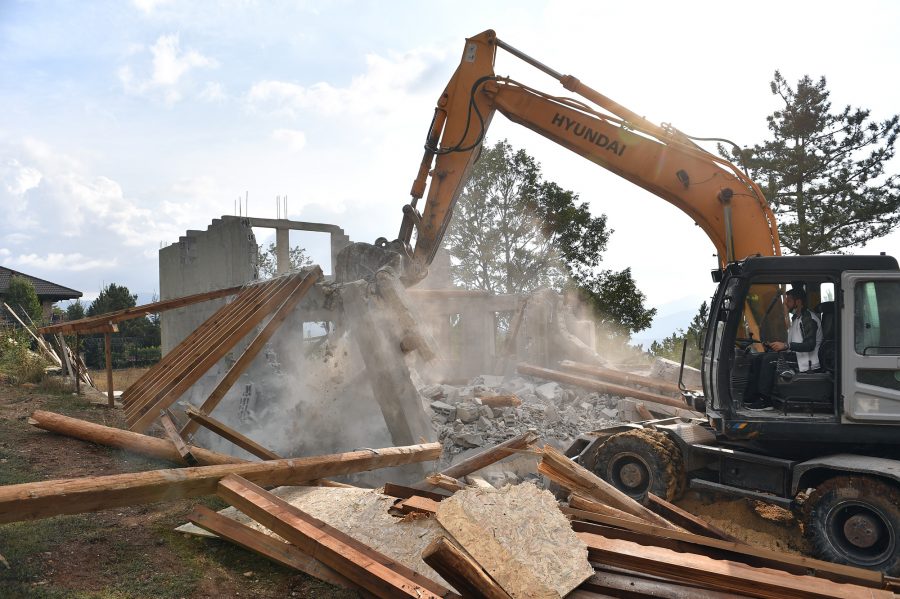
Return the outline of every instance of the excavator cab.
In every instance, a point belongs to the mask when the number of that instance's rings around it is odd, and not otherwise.
[[[859,435],[847,433],[846,424],[865,424],[865,420],[878,421],[877,417],[859,418],[859,411],[882,412],[885,423],[900,419],[900,340],[900,286],[895,259],[885,256],[797,256],[789,257],[753,257],[729,265],[717,275],[721,279],[713,303],[704,343],[702,372],[709,422],[718,433],[734,441],[761,439],[772,441],[848,442]],[[795,352],[785,351],[764,361],[761,355],[770,351],[768,342],[786,341],[791,319],[784,302],[784,294],[791,288],[806,291],[806,307],[812,311],[821,330],[821,340],[814,352],[803,356],[807,363],[799,364]],[[848,363],[878,361],[881,368],[847,370]],[[891,369],[885,370],[883,355],[892,355]],[[756,408],[764,389],[767,408]]]

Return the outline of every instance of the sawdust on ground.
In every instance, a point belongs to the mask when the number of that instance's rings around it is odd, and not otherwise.
[[[689,492],[677,502],[680,507],[712,524],[731,535],[756,547],[806,555],[810,555],[810,547],[802,532],[800,523],[789,510],[773,505],[753,500],[693,492]]]

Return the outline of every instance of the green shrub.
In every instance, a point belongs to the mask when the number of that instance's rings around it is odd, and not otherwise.
[[[41,381],[45,373],[46,361],[39,355],[30,350],[30,338],[25,330],[17,330],[7,329],[0,334],[0,372],[14,384],[29,383],[36,383]]]

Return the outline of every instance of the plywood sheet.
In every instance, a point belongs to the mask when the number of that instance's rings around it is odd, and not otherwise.
[[[397,498],[382,495],[377,490],[354,488],[303,487],[280,487],[270,492],[294,506],[419,573],[444,586],[451,586],[421,559],[421,553],[443,530],[434,518],[421,518],[399,519],[387,513]],[[218,513],[275,537],[275,534],[234,508],[226,508]],[[177,528],[182,532],[210,536],[207,532],[191,524]]]
[[[594,573],[588,559],[587,547],[571,529],[569,521],[562,515],[552,494],[527,483],[516,486],[507,486],[500,490],[468,489],[459,492],[438,504],[437,520],[459,545],[464,549],[514,598],[557,599],[567,594]]]

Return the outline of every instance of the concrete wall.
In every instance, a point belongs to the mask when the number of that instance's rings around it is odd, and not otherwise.
[[[159,251],[160,300],[165,300],[244,284],[253,281],[257,276],[257,244],[248,219],[234,216],[224,216],[211,222],[205,231],[190,230],[175,243]],[[225,303],[223,298],[161,313],[162,351],[164,356]]]

